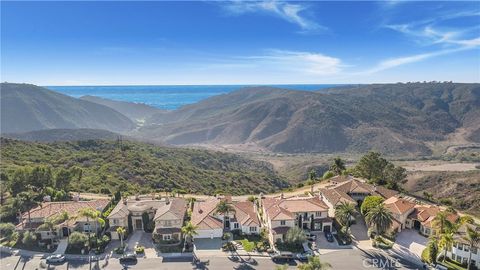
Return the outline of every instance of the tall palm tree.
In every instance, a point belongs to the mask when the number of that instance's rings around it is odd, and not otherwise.
[[[366,216],[366,221],[369,226],[371,226],[375,227],[376,232],[381,235],[388,230],[388,228],[392,225],[393,221],[393,216],[391,212],[387,209],[383,203],[377,205],[370,209]]]
[[[183,234],[186,241],[186,242],[193,241],[193,236],[198,235],[198,232],[196,231],[198,228],[199,227],[194,225],[190,222],[189,221],[186,225],[181,228],[181,230]]]
[[[346,170],[345,163],[340,157],[338,157],[334,159],[334,161],[330,167],[330,169],[329,170],[333,172],[337,175],[341,175],[344,170]]]
[[[441,249],[444,249],[444,254],[443,259],[445,260],[447,257],[447,252],[452,246],[454,242],[453,236],[453,232],[447,232],[443,234],[442,234],[438,243],[438,247]]]
[[[472,249],[475,248],[479,248],[480,246],[480,232],[477,231],[469,227],[467,227],[467,233],[465,237],[463,238],[468,242],[469,246],[469,256],[468,260],[467,269],[470,269],[471,267],[471,263]]]
[[[228,214],[235,211],[235,210],[233,206],[225,200],[223,200],[219,202],[216,208],[216,212],[224,215],[224,224],[226,223],[225,218],[225,217],[230,215]]]
[[[96,210],[92,208],[82,208],[84,209],[80,209],[78,214],[80,218],[81,217],[85,217],[87,220],[88,225],[89,223],[89,231],[87,235],[88,237],[88,250],[90,250],[91,239],[91,235],[90,220],[95,220],[97,216],[95,212]]]
[[[318,256],[312,256],[308,258],[308,262],[304,264],[300,264],[297,268],[301,270],[319,270],[330,269],[331,267],[332,266],[328,263],[324,263],[320,261],[320,257]]]
[[[121,247],[125,246],[123,244],[123,239],[126,233],[126,229],[123,227],[118,227],[116,230],[116,231],[118,234],[120,238],[121,243]]]
[[[355,207],[352,203],[343,202],[335,208],[335,216],[336,218],[346,229],[347,234],[349,234],[349,230],[352,217],[353,217],[358,213]]]
[[[452,228],[452,222],[448,219],[449,213],[445,211],[441,211],[437,213],[432,222],[432,225],[435,230],[435,232],[438,239],[442,234],[446,232],[446,230],[451,230]]]

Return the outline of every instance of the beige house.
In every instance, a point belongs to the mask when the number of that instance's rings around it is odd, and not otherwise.
[[[444,211],[446,209],[435,205],[415,205],[414,209],[410,215],[407,218],[405,227],[417,230],[423,235],[428,237],[436,232],[433,228],[433,222],[435,217],[440,211]],[[448,219],[453,223],[457,222],[459,216],[453,212],[448,215]]]
[[[106,199],[99,200],[83,201],[76,200],[72,201],[54,202],[44,202],[29,212],[31,213],[26,212],[21,215],[20,222],[16,227],[18,231],[36,231],[40,236],[40,240],[53,239],[67,237],[72,231],[89,232],[94,232],[95,228],[99,231],[101,230],[100,224],[95,220],[87,220],[87,218],[79,216],[79,210],[86,208],[91,208],[102,212],[106,208],[110,201]],[[67,213],[70,219],[65,221],[62,223],[57,225],[55,231],[43,230],[37,230],[38,227],[43,224],[45,220],[59,214],[65,213]]]
[[[271,243],[275,243],[277,241],[283,241],[288,230],[293,227],[296,226],[308,231],[332,231],[332,220],[328,214],[328,206],[316,196],[283,198],[282,196],[275,198],[262,198],[260,205],[262,221],[264,225],[268,230]]]
[[[217,238],[223,236],[224,231],[240,231],[244,234],[256,234],[260,233],[260,223],[253,203],[249,201],[232,201],[230,195],[223,198],[214,198],[203,201],[196,201],[193,208],[191,220],[192,224],[198,227],[197,234],[193,238]],[[217,212],[217,204],[223,200],[224,200],[231,204],[233,211],[227,215]]]
[[[128,221],[130,216],[131,222],[132,230],[145,230],[143,218],[145,212],[148,216],[148,222],[155,222],[155,229],[160,228],[181,228],[183,224],[183,218],[186,212],[186,203],[184,199],[180,198],[175,198],[171,199],[167,197],[166,198],[156,199],[155,196],[136,196],[122,199],[112,211],[107,218],[109,222],[112,239],[120,239],[115,230],[119,227],[129,228]],[[166,235],[170,234],[170,237],[177,236],[179,232],[173,232],[171,233],[165,233]]]
[[[176,198],[171,200],[171,202],[166,204],[157,210],[153,220],[155,223],[154,235],[158,235],[158,239],[165,241],[174,240],[179,240],[181,237],[181,230],[185,216],[187,207],[186,201],[180,198]]]
[[[391,228],[392,231],[400,232],[407,227],[407,221],[408,217],[415,209],[416,204],[399,196],[393,196],[384,201],[385,206],[392,214],[393,218],[393,222]]]

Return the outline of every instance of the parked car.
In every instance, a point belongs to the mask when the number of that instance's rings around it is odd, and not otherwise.
[[[331,232],[325,231],[325,236],[328,242],[334,242],[333,236]]]
[[[304,252],[302,253],[298,253],[296,256],[296,258],[300,261],[308,261],[308,258],[312,256],[313,256],[312,252]]]
[[[283,263],[288,262],[294,260],[294,256],[293,253],[289,252],[279,252],[281,253],[277,253],[272,256],[272,260],[276,263]]]
[[[308,241],[314,242],[316,239],[316,235],[306,232],[305,235],[306,236]]]
[[[126,254],[125,254],[119,259],[120,263],[135,263],[137,262],[137,258],[135,254],[133,253],[128,253]]]
[[[53,263],[61,263],[65,261],[65,256],[61,254],[55,254],[51,255],[46,258],[46,262],[50,264]]]

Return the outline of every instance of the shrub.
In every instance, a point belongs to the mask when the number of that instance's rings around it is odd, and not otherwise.
[[[303,230],[296,226],[291,228],[287,231],[285,238],[285,242],[291,244],[296,245],[301,244],[306,241],[306,237],[304,232],[303,231]]]
[[[138,254],[143,254],[144,252],[144,247],[142,246],[139,246],[135,247],[135,253]]]
[[[392,248],[394,243],[391,241],[379,235],[378,235],[373,239],[372,243],[374,247],[377,247],[383,249],[390,249]]]
[[[114,249],[114,253],[117,254],[123,254],[124,252],[124,248],[120,247],[118,247]]]
[[[79,250],[86,246],[88,239],[87,235],[84,234],[79,232],[74,232],[70,235],[69,240],[69,244],[73,249],[78,250]]]
[[[222,240],[226,240],[230,239],[231,235],[231,233],[227,233],[229,232],[225,233],[224,233],[222,237]]]
[[[228,243],[223,244],[222,249],[224,251],[235,251],[236,249],[235,245],[231,242],[226,242]]]
[[[15,231],[15,225],[11,223],[0,223],[0,235],[1,237],[5,237],[9,240]]]
[[[330,171],[326,171],[323,175],[323,179],[325,180],[333,177],[334,176],[335,176],[334,172]]]
[[[34,233],[28,231],[24,233],[22,239],[22,243],[27,246],[32,246],[36,244],[37,237],[36,236]]]
[[[384,200],[382,197],[378,196],[367,196],[364,200],[361,206],[361,213],[364,215],[366,215],[370,209],[382,203]]]

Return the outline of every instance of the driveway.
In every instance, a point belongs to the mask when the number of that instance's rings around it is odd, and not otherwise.
[[[421,261],[421,252],[425,249],[428,239],[420,235],[416,230],[410,229],[405,229],[397,235],[395,243],[393,247],[390,252],[398,256],[407,257],[414,261]]]
[[[159,255],[152,240],[152,235],[151,233],[147,233],[143,231],[137,230],[138,231],[134,231],[127,241],[128,245],[127,250],[131,252],[133,252],[136,245],[140,245],[143,246],[145,251],[144,254],[145,257],[150,258],[158,257]]]
[[[351,225],[350,229],[353,238],[353,242],[356,247],[363,249],[372,249],[372,244],[370,239],[368,236],[368,227],[362,215],[357,215],[355,224]]]
[[[220,251],[222,247],[223,241],[221,238],[212,238],[214,239],[206,238],[195,238],[194,240],[195,252],[200,251],[200,252],[205,251]]]
[[[321,254],[325,254],[336,251],[344,249],[349,249],[352,247],[350,246],[339,246],[337,242],[335,237],[333,237],[334,241],[335,242],[328,242],[323,232],[318,232],[320,233],[314,233],[316,236],[316,242],[315,240],[316,247],[315,249]]]

